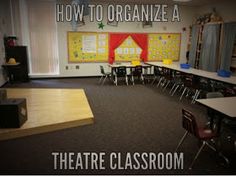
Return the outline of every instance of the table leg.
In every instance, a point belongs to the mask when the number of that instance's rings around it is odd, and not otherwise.
[[[228,158],[222,153],[221,148],[222,147],[220,139],[221,123],[223,119],[224,118],[220,115],[222,114],[219,114],[217,125],[217,133],[219,136],[219,138],[217,139],[212,140],[212,142],[215,144],[216,148],[215,146],[217,154],[224,160],[225,164],[229,165],[228,164],[230,163]],[[210,128],[213,130],[214,117],[212,116],[210,120]]]

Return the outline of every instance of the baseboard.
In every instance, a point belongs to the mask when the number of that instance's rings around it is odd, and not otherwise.
[[[30,78],[30,80],[43,80],[46,79],[44,80],[51,79],[79,79],[77,78],[81,79],[82,77],[82,79],[87,78],[98,78],[101,76],[78,76],[76,77],[39,77],[37,78],[33,77],[35,78]]]

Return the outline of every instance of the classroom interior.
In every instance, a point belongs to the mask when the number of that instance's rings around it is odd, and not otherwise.
[[[137,0],[116,1],[104,0],[100,1],[96,0],[0,0],[0,7],[0,151],[0,174],[188,174],[215,174],[232,175],[236,174],[236,113],[235,109],[236,97],[236,17],[235,12],[236,2],[232,0],[148,0],[144,2]],[[180,169],[111,169],[107,160],[105,161],[106,169],[53,169],[53,162],[52,152],[104,152],[108,154],[114,152],[124,155],[128,153],[159,152],[165,153],[184,152],[184,167]],[[139,9],[142,5],[147,8],[153,7],[158,21],[149,21],[132,19],[135,15],[133,11],[136,4]],[[77,22],[70,16],[71,4],[95,4],[92,21],[89,9],[85,7],[81,22]],[[11,126],[9,119],[22,118],[16,126]],[[19,112],[8,110],[6,106],[20,108]],[[109,21],[109,14],[115,16],[118,20]],[[129,14],[125,13],[125,5],[130,5]],[[113,12],[108,10],[109,4],[114,6]],[[99,5],[103,14],[99,14],[96,9]],[[120,160],[124,164],[125,158]]]

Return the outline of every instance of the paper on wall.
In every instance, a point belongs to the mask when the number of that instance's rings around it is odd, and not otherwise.
[[[96,47],[97,39],[96,35],[86,35],[82,36],[82,49],[83,53],[96,53]]]

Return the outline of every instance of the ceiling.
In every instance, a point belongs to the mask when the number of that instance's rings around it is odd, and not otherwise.
[[[95,1],[112,3],[115,4],[123,3],[132,4],[179,4],[189,6],[200,6],[210,4],[214,4],[220,2],[233,2],[236,0],[193,0],[189,2],[175,2],[171,0],[116,0],[95,0]]]

